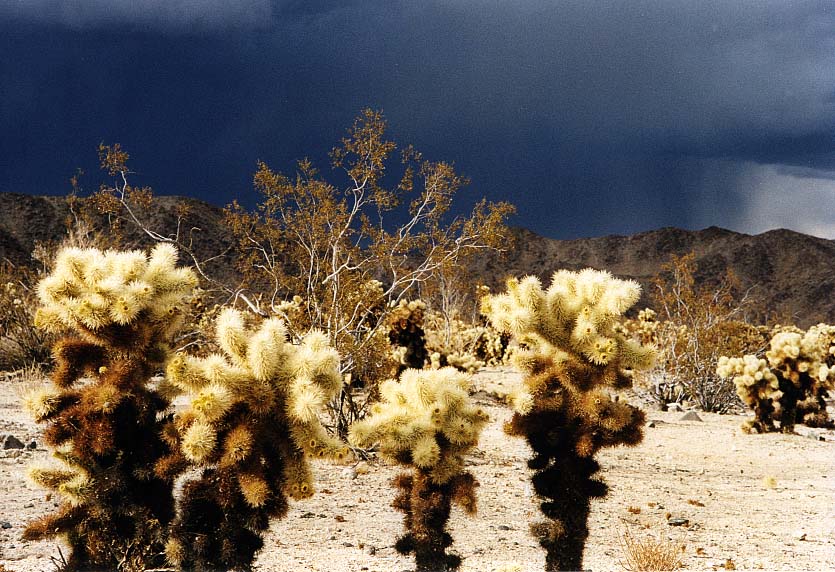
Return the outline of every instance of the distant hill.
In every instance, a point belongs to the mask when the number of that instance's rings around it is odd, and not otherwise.
[[[671,256],[696,252],[697,280],[711,284],[718,282],[728,268],[733,270],[756,301],[755,310],[761,315],[792,316],[797,325],[805,327],[821,321],[835,323],[835,242],[781,229],[752,236],[712,227],[698,231],[667,228],[626,236],[615,236],[570,240],[549,239],[524,229],[514,229],[515,245],[505,256],[491,255],[480,257],[472,269],[477,279],[496,289],[501,288],[506,276],[533,274],[548,282],[552,273],[559,268],[578,269],[589,267],[608,270],[618,276],[638,280],[647,290],[650,280]],[[0,256],[17,264],[28,264],[36,241],[59,240],[65,235],[67,220],[71,213],[64,198],[0,193]],[[177,230],[177,204],[184,203],[190,208],[184,229],[193,229],[195,248],[206,256],[220,252],[231,243],[230,238],[220,224],[222,209],[194,199],[158,195],[155,209],[147,214],[155,231],[171,234]],[[137,246],[148,246],[150,240],[134,231],[131,236]],[[219,259],[215,270],[228,270],[229,260]],[[646,294],[643,305],[650,304]]]
[[[546,238],[524,229],[515,229],[516,244],[503,260],[495,256],[482,257],[475,271],[486,283],[500,287],[504,275],[536,274],[547,284],[552,273],[561,268],[576,270],[588,267],[608,270],[617,276],[635,279],[644,286],[643,305],[650,305],[648,293],[651,278],[660,272],[662,266],[673,255],[679,256],[695,252],[697,267],[695,277],[698,283],[717,284],[729,268],[735,272],[744,290],[749,290],[754,303],[752,309],[759,316],[777,316],[784,320],[789,316],[798,326],[805,327],[823,321],[835,324],[835,242],[784,229],[774,230],[757,235],[749,235],[714,227],[698,231],[689,231],[676,228],[667,228],[625,236],[614,235],[588,239],[558,240]]]

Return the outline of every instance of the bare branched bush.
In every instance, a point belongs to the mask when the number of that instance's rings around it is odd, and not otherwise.
[[[653,537],[645,537],[641,539],[634,537],[626,528],[618,537],[619,543],[622,553],[622,559],[618,562],[624,571],[631,572],[665,572],[677,570],[682,567],[681,554],[681,547],[671,542]]]
[[[725,413],[741,408],[741,404],[733,382],[716,374],[716,366],[720,356],[763,352],[768,341],[761,329],[746,322],[744,311],[749,302],[747,293],[740,292],[739,281],[730,270],[718,285],[697,285],[695,279],[695,255],[691,253],[682,257],[674,256],[663,267],[663,273],[654,279],[654,294],[660,322],[655,334],[660,351],[659,363],[670,379],[664,379],[671,389],[680,384],[688,400],[695,402],[703,411]]]

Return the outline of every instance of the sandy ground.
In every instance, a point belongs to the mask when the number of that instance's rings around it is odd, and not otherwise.
[[[750,569],[755,570],[835,570],[835,432],[799,428],[800,435],[744,435],[738,428],[744,417],[699,413],[703,421],[681,421],[682,413],[648,412],[652,422],[640,447],[606,450],[599,455],[611,495],[593,505],[584,567],[595,571],[619,570],[623,554],[618,538],[626,529],[636,538],[654,537],[681,546],[684,570]],[[295,504],[287,518],[272,525],[255,569],[263,571],[358,571],[401,572],[413,569],[412,560],[399,556],[392,546],[401,529],[401,514],[389,508],[394,492],[388,482],[400,469],[373,461],[367,474],[349,467],[319,462],[315,467],[318,491],[312,499]],[[450,526],[457,552],[465,558],[460,571],[542,570],[545,556],[528,532],[528,524],[538,513],[525,462],[530,453],[523,441],[504,435],[500,427],[511,413],[490,396],[520,379],[512,371],[488,370],[477,375],[478,398],[493,418],[483,433],[479,448],[467,461],[479,481],[479,513],[474,519],[455,511]],[[13,572],[55,571],[51,559],[59,556],[57,542],[28,543],[19,540],[26,521],[55,509],[43,490],[25,481],[26,463],[49,456],[40,442],[37,451],[0,451],[0,563]],[[39,439],[38,429],[18,406],[19,381],[0,381],[0,433],[11,433],[25,442]],[[686,525],[672,526],[668,517],[687,519]]]

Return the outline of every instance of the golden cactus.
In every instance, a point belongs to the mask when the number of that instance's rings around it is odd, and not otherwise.
[[[472,404],[467,391],[470,387],[469,377],[452,367],[433,370],[405,370],[398,381],[390,380],[381,385],[381,401],[374,405],[370,416],[352,425],[349,440],[359,446],[378,444],[382,456],[413,469],[400,475],[392,483],[400,490],[392,506],[405,513],[404,521],[407,532],[396,543],[396,549],[403,554],[414,553],[418,571],[455,570],[460,564],[460,558],[446,551],[453,541],[445,529],[452,503],[456,503],[470,513],[476,511],[475,480],[464,468],[463,455],[477,444],[479,434],[488,417],[484,411]]]
[[[723,377],[732,377],[742,400],[754,409],[755,418],[742,426],[746,432],[766,432],[776,430],[773,420],[779,420],[781,432],[791,433],[796,423],[819,427],[831,427],[833,423],[826,414],[825,394],[835,388],[835,326],[819,324],[805,331],[792,327],[776,327],[763,360],[749,354],[739,358],[721,357],[716,372]]]
[[[651,367],[655,350],[623,336],[619,325],[622,314],[638,300],[641,290],[636,282],[614,279],[609,273],[587,269],[579,272],[557,271],[546,291],[537,278],[510,279],[506,293],[483,298],[483,312],[498,329],[510,332],[527,348],[516,353],[512,360],[526,375],[522,385],[510,398],[515,414],[505,429],[509,434],[526,437],[535,455],[528,463],[534,471],[533,486],[542,501],[540,508],[549,521],[533,525],[532,530],[546,550],[546,570],[581,570],[584,544],[587,537],[590,499],[606,496],[607,486],[594,476],[600,468],[593,455],[602,447],[637,444],[642,439],[643,412],[613,397],[609,390],[629,387],[632,383],[632,371]]]
[[[174,503],[171,479],[182,466],[172,466],[164,478],[154,473],[155,465],[172,450],[161,434],[169,420],[164,413],[170,403],[149,382],[153,373],[164,364],[169,352],[168,339],[179,322],[181,306],[197,282],[192,270],[176,267],[177,252],[172,246],[161,244],[147,255],[140,251],[123,252],[70,248],[59,252],[54,272],[38,285],[41,306],[35,318],[38,326],[63,335],[53,347],[56,363],[50,388],[37,388],[24,397],[24,404],[38,422],[48,424],[43,434],[59,462],[57,466],[31,468],[30,477],[36,483],[56,492],[64,501],[58,512],[30,523],[23,536],[32,540],[62,535],[72,548],[66,570],[149,569],[164,564],[160,556],[165,544],[165,527],[173,519]],[[84,376],[91,378],[91,383],[77,383]]]
[[[264,320],[257,329],[246,328],[244,315],[233,309],[224,309],[217,318],[215,339],[223,353],[197,357],[181,354],[171,360],[166,371],[169,383],[189,397],[189,406],[177,416],[180,450],[176,455],[203,469],[200,478],[185,484],[180,513],[172,528],[172,541],[166,552],[174,565],[189,569],[204,570],[250,567],[271,518],[281,518],[287,511],[287,496],[300,500],[313,494],[312,477],[307,457],[344,459],[348,453],[346,445],[328,434],[317,416],[322,407],[342,389],[338,355],[321,332],[310,332],[298,346],[289,343],[283,322],[276,318]],[[169,458],[162,461],[160,468],[179,464]]]

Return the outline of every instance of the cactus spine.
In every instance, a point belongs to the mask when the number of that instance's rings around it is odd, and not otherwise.
[[[600,467],[593,457],[600,448],[618,445],[635,445],[642,440],[643,412],[610,396],[606,389],[626,388],[632,385],[631,370],[649,368],[655,351],[623,337],[615,328],[622,314],[638,300],[641,288],[634,282],[615,279],[608,273],[588,269],[580,272],[560,271],[554,274],[550,287],[545,291],[537,278],[509,279],[507,293],[483,298],[483,311],[498,329],[511,332],[528,348],[514,355],[514,362],[526,374],[522,389],[510,398],[515,412],[505,429],[509,434],[526,437],[535,454],[528,464],[535,472],[532,480],[535,491],[542,500],[540,508],[549,521],[533,524],[532,531],[546,550],[546,570],[581,570],[591,499],[605,497],[608,487],[595,475]]]
[[[381,454],[398,463],[411,468],[394,479],[393,484],[399,491],[392,506],[404,513],[405,534],[394,545],[400,554],[414,554],[417,572],[434,572],[458,569],[461,561],[457,555],[446,553],[453,539],[445,530],[452,504],[457,504],[470,514],[476,512],[475,478],[464,469],[463,455],[477,444],[479,433],[488,418],[485,412],[471,403],[467,391],[470,386],[469,377],[450,367],[440,369],[419,371],[412,369],[403,372],[399,381],[389,380],[381,386],[381,402],[374,405],[370,416],[352,426],[349,437],[352,443],[363,446],[379,443]]]
[[[284,323],[277,318],[267,319],[256,330],[246,329],[242,313],[228,308],[219,315],[216,325],[216,340],[223,353],[200,358],[181,354],[172,359],[166,371],[171,384],[191,398],[188,408],[177,416],[179,451],[164,462],[173,467],[185,462],[202,468],[200,477],[185,484],[178,514],[166,550],[170,563],[187,570],[250,569],[271,518],[283,518],[288,508],[287,496],[300,500],[314,494],[308,457],[345,459],[349,451],[343,443],[328,435],[316,416],[320,408],[340,391],[339,356],[321,332],[310,332],[299,346],[288,343]]]
[[[36,483],[57,492],[63,500],[57,513],[31,522],[23,534],[28,541],[62,535],[71,547],[66,570],[143,570],[161,565],[166,527],[175,514],[170,475],[155,474],[155,464],[171,450],[159,434],[169,402],[148,382],[156,369],[161,368],[170,350],[166,341],[178,325],[183,302],[196,284],[196,276],[188,269],[175,267],[177,252],[171,245],[157,245],[148,257],[144,252],[103,252],[93,249],[65,249],[58,255],[54,272],[39,284],[41,307],[36,316],[36,325],[64,335],[53,348],[57,366],[52,375],[52,387],[33,391],[23,401],[38,422],[48,424],[43,436],[61,465],[33,467],[29,474]],[[78,383],[83,376],[91,377],[91,383]]]

